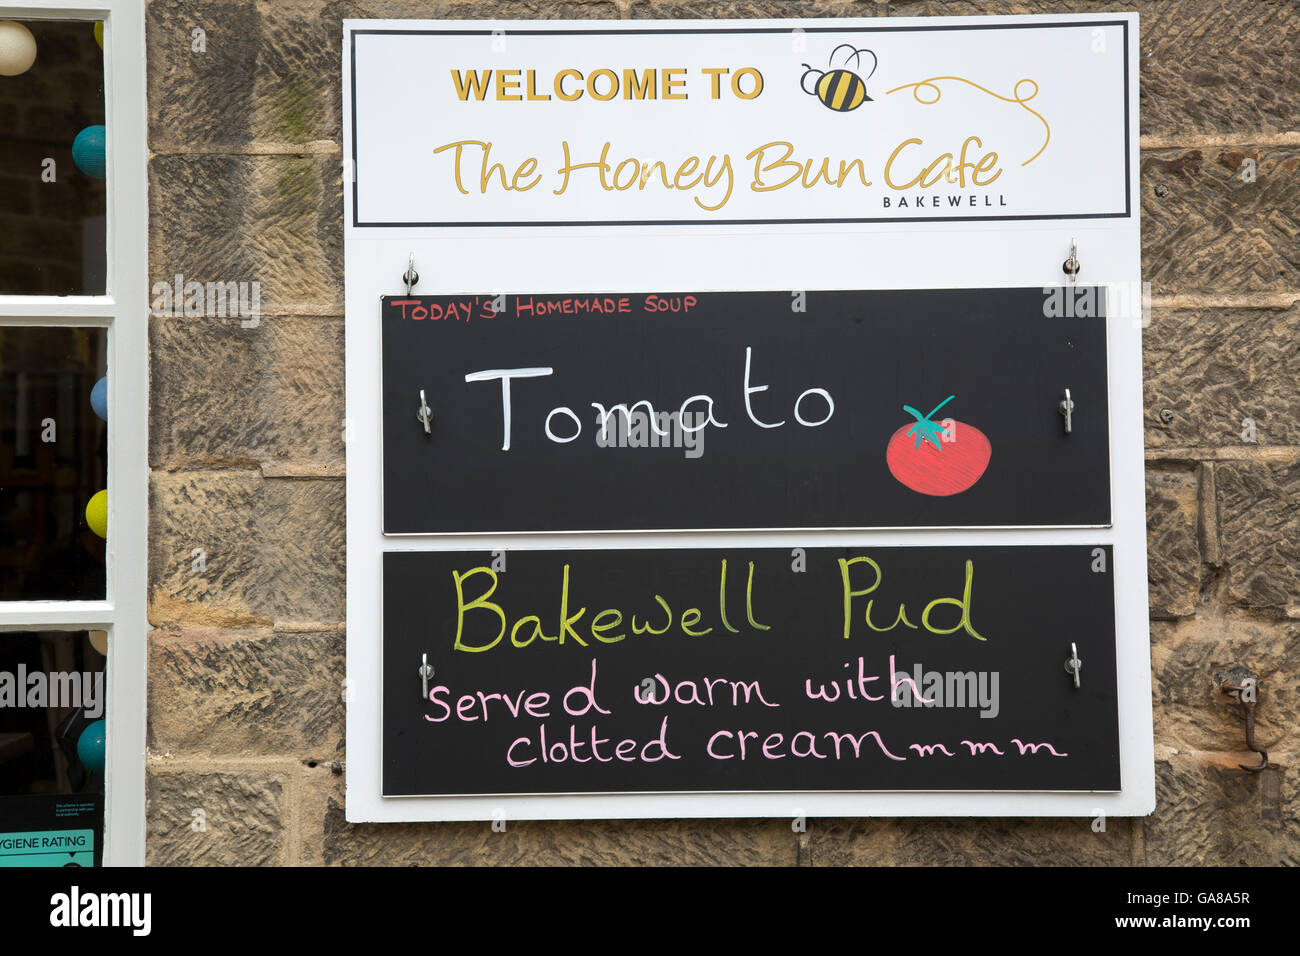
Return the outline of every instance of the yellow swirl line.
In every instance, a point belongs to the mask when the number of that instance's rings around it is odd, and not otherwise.
[[[936,82],[943,80],[953,80],[967,84],[1005,102],[1016,103],[1039,119],[1043,123],[1046,133],[1046,138],[1041,148],[1021,165],[1026,166],[1040,156],[1050,142],[1051,134],[1050,126],[1044,117],[1029,106],[1028,102],[1038,96],[1039,86],[1033,79],[1023,78],[1015,84],[1012,97],[1003,96],[976,83],[965,78],[954,76],[938,76],[913,83],[905,84],[887,91],[886,96],[910,87],[917,102],[926,105],[932,105],[941,99],[941,91]],[[1022,96],[1019,92],[1021,85],[1028,83],[1034,88],[1028,96]],[[922,86],[934,91],[933,99],[923,99],[920,93]]]

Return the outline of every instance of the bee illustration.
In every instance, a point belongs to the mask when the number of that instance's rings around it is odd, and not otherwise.
[[[873,100],[867,94],[865,81],[873,75],[878,65],[878,60],[872,51],[865,49],[859,50],[846,43],[835,48],[828,59],[828,71],[814,69],[807,64],[801,64],[806,68],[799,84],[804,92],[816,96],[821,103],[833,111],[846,112],[856,109],[864,102]],[[862,53],[872,56],[873,66],[865,79],[847,67],[851,61],[860,70]],[[841,51],[848,51],[838,66],[836,61]],[[809,88],[807,82],[811,76],[814,80],[813,88]]]

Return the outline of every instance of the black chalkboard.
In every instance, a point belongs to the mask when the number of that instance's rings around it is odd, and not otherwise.
[[[999,547],[510,551],[501,572],[488,552],[387,552],[383,558],[383,794],[389,796],[421,795],[719,791],[941,790],[1114,791],[1120,789],[1112,555],[1109,546]],[[1065,667],[1073,642],[1083,664],[1079,689]],[[934,706],[917,705],[903,676],[911,678]],[[425,698],[419,669],[425,656],[433,670]],[[850,593],[846,639],[845,575]],[[892,682],[902,703],[890,702]]]
[[[1066,297],[1040,289],[569,295],[389,297],[383,301],[383,524],[385,533],[910,527],[1104,526],[1110,523],[1106,332],[1098,289],[1080,288]],[[507,450],[501,369],[533,369],[531,376],[509,378],[511,423]],[[1076,405],[1068,435],[1058,406],[1068,387]],[[900,434],[933,412],[936,425],[927,436]],[[421,390],[434,418],[428,435],[417,418]]]

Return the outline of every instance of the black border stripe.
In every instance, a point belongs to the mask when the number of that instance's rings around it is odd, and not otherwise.
[[[361,226],[358,220],[359,188],[359,178],[357,156],[356,79],[357,72],[356,63],[356,40],[357,32],[353,31],[350,40],[350,57],[349,61],[350,73],[352,128],[352,193],[353,223],[354,227]]]
[[[1129,47],[1128,20],[1121,20],[1124,41],[1123,72],[1124,104],[1125,102],[1124,117],[1125,209],[1125,216],[1131,215],[1131,196],[1132,178],[1129,167],[1130,159],[1129,75]]]
[[[414,30],[364,29],[351,31],[351,88],[353,228],[475,228],[701,226],[922,223],[1061,220],[1066,219],[1124,219],[1132,216],[1132,180],[1130,164],[1129,25],[1128,19],[1034,23],[987,23],[903,26],[825,27],[760,27],[623,29],[520,29]],[[900,217],[765,219],[540,221],[404,222],[361,222],[359,218],[359,169],[357,158],[356,38],[360,35],[439,36],[492,36],[498,34],[550,36],[631,35],[712,35],[744,33],[789,34],[796,28],[806,33],[879,32],[921,32],[970,30],[1077,28],[1119,25],[1123,34],[1124,162],[1125,207],[1123,212],[988,216],[940,217],[909,216]]]

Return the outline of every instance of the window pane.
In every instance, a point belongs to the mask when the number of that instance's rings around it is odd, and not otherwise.
[[[89,866],[98,864],[102,853],[105,749],[106,663],[107,639],[104,632],[0,632],[0,866]]]
[[[106,331],[102,329],[0,326],[0,600],[101,599],[106,597],[104,524],[107,502],[107,431],[105,370]]]
[[[105,129],[103,56],[94,22],[59,20],[6,20],[0,11],[0,294],[89,295],[105,293]]]

